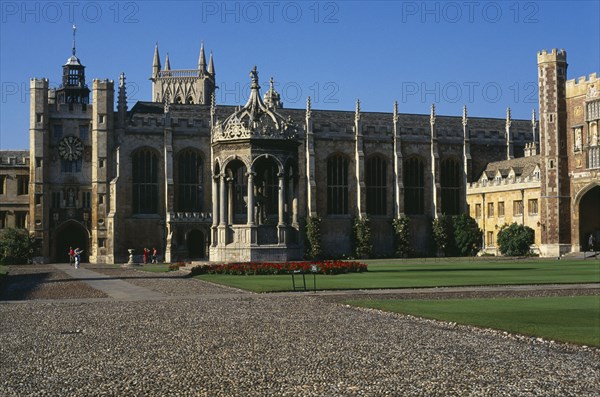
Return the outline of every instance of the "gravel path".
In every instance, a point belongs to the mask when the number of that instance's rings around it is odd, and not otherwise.
[[[130,274],[133,279],[169,294],[176,282],[191,283],[187,292],[198,291],[194,298],[153,301],[116,301],[111,299],[83,301],[31,301],[18,304],[0,303],[1,396],[487,396],[600,396],[600,350],[557,344],[485,330],[336,304],[322,298],[301,294],[292,296],[247,294],[189,279],[177,279],[175,274],[141,277]]]

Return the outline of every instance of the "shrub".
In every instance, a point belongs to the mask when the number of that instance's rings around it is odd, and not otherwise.
[[[318,259],[322,256],[321,239],[321,235],[320,226],[321,220],[319,217],[315,217],[309,216],[306,221],[305,230],[305,254],[308,258],[313,259]]]
[[[455,245],[459,255],[464,256],[473,256],[481,249],[482,241],[482,232],[475,219],[474,219],[467,214],[462,214],[453,217]]]
[[[506,224],[502,226],[498,234],[497,239],[499,249],[502,255],[511,256],[521,256],[525,255],[529,252],[530,246],[534,241],[534,230],[529,227],[515,223],[509,225]]]
[[[398,218],[394,219],[392,224],[393,226],[395,237],[395,252],[396,256],[404,258],[412,255],[413,251],[411,239],[410,220],[406,215],[402,215]]]
[[[28,231],[24,229],[6,228],[0,232],[0,263],[5,265],[22,264],[30,263],[34,253],[35,239],[29,235]]]
[[[247,262],[219,264],[202,265],[192,268],[191,273],[192,276],[203,274],[218,274],[241,275],[263,275],[290,274],[294,271],[299,270],[310,274],[313,265],[317,265],[317,273],[330,275],[354,272],[362,272],[367,271],[367,265],[359,262],[351,261],[348,262],[344,261],[334,260],[332,261],[325,261],[311,262],[307,261],[297,262]]]
[[[369,220],[366,216],[365,218],[357,218],[354,220],[353,229],[354,234],[353,238],[354,252],[356,258],[361,258],[365,259],[370,257],[372,253],[373,246],[371,240],[371,232]]]

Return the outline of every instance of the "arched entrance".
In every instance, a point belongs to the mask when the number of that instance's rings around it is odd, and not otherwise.
[[[188,233],[187,238],[188,259],[204,259],[206,256],[206,241],[205,234],[201,231],[197,230],[193,230]]]
[[[54,252],[53,257],[55,262],[64,263],[69,263],[69,258],[68,253],[69,247],[78,248],[84,251],[81,255],[81,262],[88,262],[89,254],[89,233],[81,224],[75,221],[68,221],[56,230],[54,240]]]
[[[600,246],[600,206],[597,204],[600,203],[600,186],[595,186],[583,195],[580,201],[579,208],[579,229],[580,245],[583,250],[589,250],[589,243],[588,243],[590,234],[594,234],[594,239],[596,243],[596,248]]]

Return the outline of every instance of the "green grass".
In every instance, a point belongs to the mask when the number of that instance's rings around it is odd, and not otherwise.
[[[577,296],[573,297],[513,298],[491,299],[457,299],[435,300],[350,300],[345,303],[356,306],[365,307],[435,319],[507,331],[513,333],[539,337],[546,339],[600,347],[600,296]]]
[[[324,290],[347,289],[374,289],[455,286],[497,285],[572,283],[600,283],[600,260],[546,260],[538,259],[516,260],[453,259],[401,260],[396,259],[363,261],[369,265],[369,271],[365,273],[352,273],[332,276],[316,275],[317,289]],[[208,281],[256,292],[288,291],[292,289],[291,275],[249,276],[223,275],[212,275],[206,274],[195,277]],[[307,275],[307,287],[312,288],[312,275]]]
[[[0,265],[0,280],[5,277],[8,271],[8,266],[2,265]]]

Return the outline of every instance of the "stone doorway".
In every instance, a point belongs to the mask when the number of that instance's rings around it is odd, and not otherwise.
[[[187,238],[188,259],[206,259],[206,239],[205,235],[202,231],[198,230],[193,230],[188,233]]]
[[[583,195],[580,201],[579,208],[579,229],[580,245],[581,249],[585,251],[589,250],[589,238],[590,234],[594,234],[595,246],[597,250],[600,245],[600,206],[597,204],[600,203],[600,186],[595,186]]]
[[[74,221],[68,221],[55,231],[53,261],[60,263],[69,263],[69,258],[68,253],[69,247],[73,247],[73,249],[79,248],[84,251],[81,255],[81,262],[89,262],[89,233],[82,225]]]

